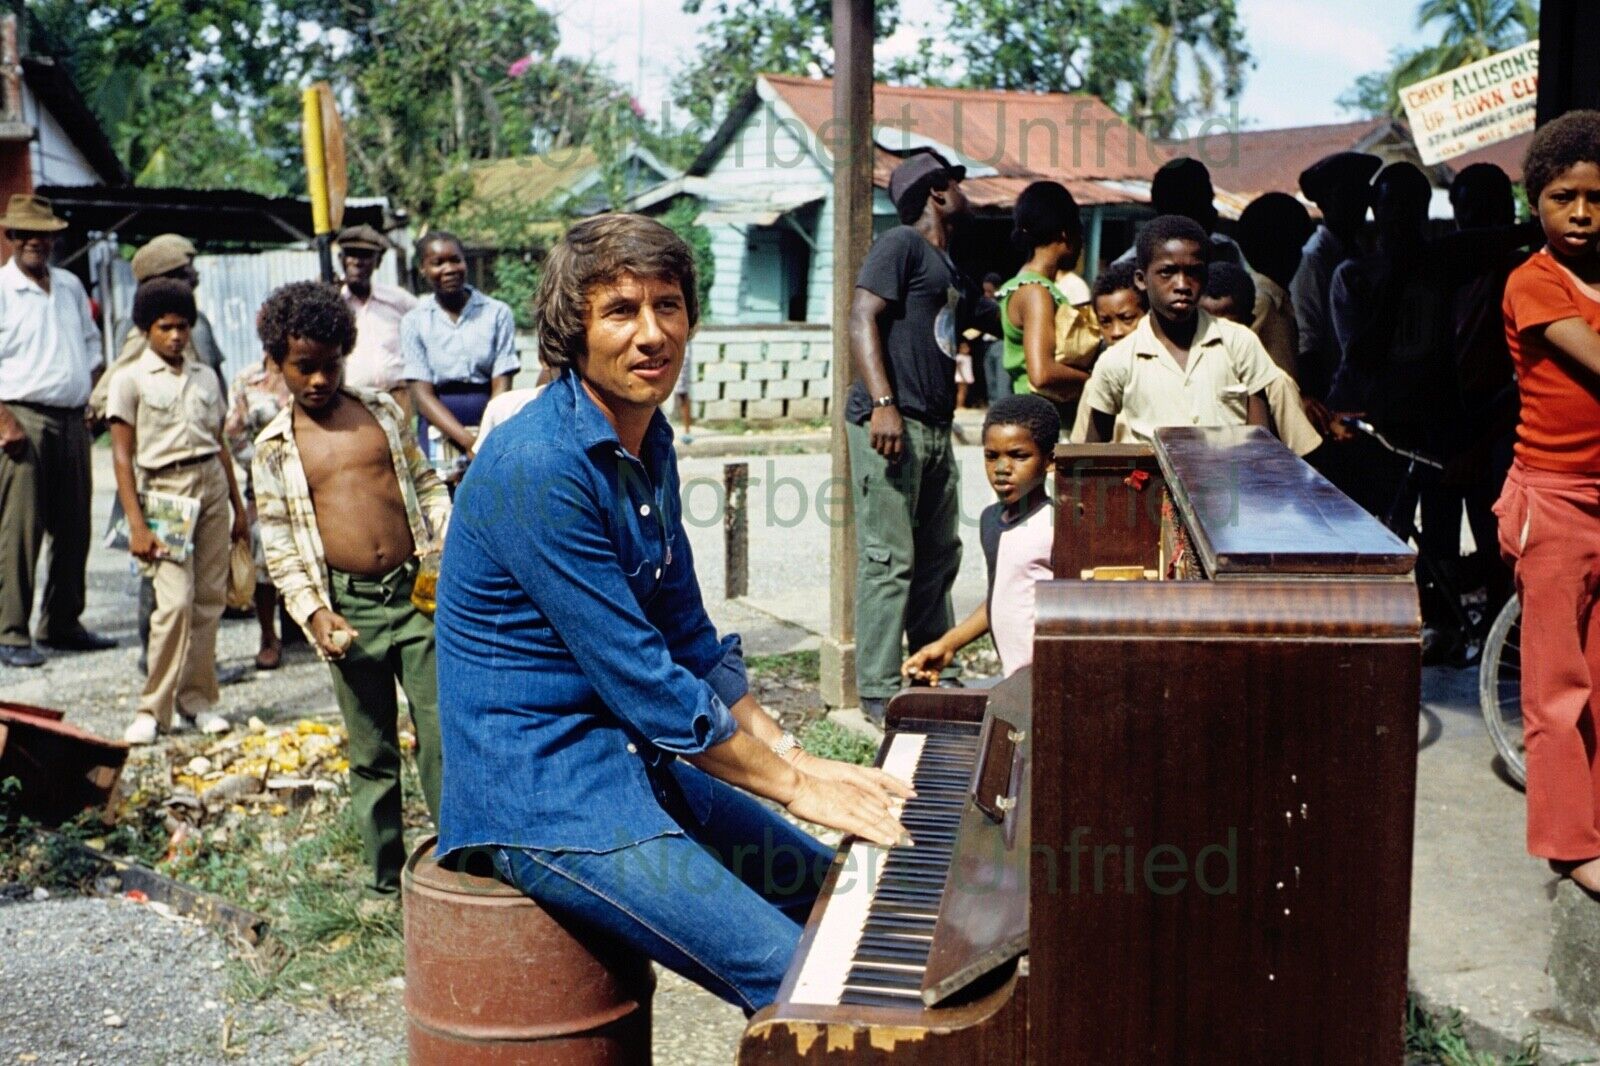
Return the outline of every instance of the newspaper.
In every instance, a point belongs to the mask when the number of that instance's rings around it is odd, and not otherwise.
[[[176,562],[186,562],[192,551],[200,503],[198,498],[155,491],[139,493],[140,505],[147,525],[163,548],[165,559]],[[107,548],[125,550],[130,547],[130,532],[128,522],[119,499],[114,498],[113,507],[104,544]]]

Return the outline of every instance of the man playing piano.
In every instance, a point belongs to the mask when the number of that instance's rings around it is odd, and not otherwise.
[[[704,609],[683,524],[672,431],[659,406],[671,397],[698,314],[693,256],[683,241],[659,223],[637,216],[607,214],[576,224],[548,257],[534,307],[542,359],[560,375],[539,396],[487,439],[459,489],[442,565],[436,611],[444,769],[439,852],[485,848],[501,876],[565,920],[648,955],[751,1013],[775,998],[832,853],[747,793],[774,801],[798,818],[889,844],[906,835],[891,807],[911,789],[883,772],[810,756],[763,711],[749,691],[738,637],[719,638]]]

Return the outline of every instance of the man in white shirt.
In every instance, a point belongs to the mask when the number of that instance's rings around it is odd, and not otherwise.
[[[0,224],[13,249],[13,257],[0,270],[0,666],[36,667],[46,660],[33,645],[29,623],[34,599],[34,577],[45,533],[51,536],[50,565],[42,603],[41,642],[66,650],[97,650],[115,646],[115,641],[86,631],[79,620],[85,604],[85,568],[90,539],[90,441],[84,410],[103,360],[99,333],[82,284],[71,273],[48,266],[57,234],[68,226],[41,196],[13,194]]]
[[[405,290],[372,280],[385,253],[393,244],[369,224],[344,229],[337,237],[344,279],[341,294],[357,319],[357,341],[345,364],[344,384],[389,393],[410,417],[412,408],[405,375],[405,362],[400,343],[400,321],[419,301]]]

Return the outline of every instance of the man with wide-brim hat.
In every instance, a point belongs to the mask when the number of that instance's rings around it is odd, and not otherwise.
[[[914,651],[941,637],[954,623],[949,594],[960,565],[959,484],[951,439],[955,405],[955,361],[959,334],[974,317],[979,290],[955,264],[948,251],[951,235],[972,213],[961,187],[966,170],[933,151],[911,153],[891,174],[887,189],[903,224],[876,238],[858,275],[850,315],[850,348],[858,378],[849,391],[845,414],[858,545],[856,621],[857,684],[863,712],[881,724],[885,702],[900,688],[903,638]]]
[[[85,407],[102,361],[100,336],[84,287],[72,273],[49,266],[56,236],[68,227],[45,198],[29,194],[12,195],[0,222],[13,254],[0,270],[0,667],[35,667],[46,661],[34,644],[30,626],[36,567],[46,531],[51,535],[50,561],[42,604],[40,641],[65,650],[101,650],[117,642],[85,630],[80,620],[85,604],[85,569],[90,540],[91,467]]]
[[[375,281],[375,275],[387,250],[394,247],[387,237],[368,224],[345,228],[336,238],[343,279],[341,294],[357,320],[357,343],[345,362],[344,384],[389,393],[409,416],[412,409],[400,339],[400,320],[419,303],[415,296],[401,288]]]
[[[1347,150],[1323,157],[1298,176],[1303,196],[1318,206],[1323,220],[1304,247],[1299,267],[1291,280],[1290,291],[1299,337],[1296,373],[1303,395],[1324,403],[1341,354],[1328,309],[1333,275],[1338,266],[1361,253],[1358,237],[1370,204],[1372,179],[1383,164],[1378,156]]]

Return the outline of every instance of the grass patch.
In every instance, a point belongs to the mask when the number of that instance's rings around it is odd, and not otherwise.
[[[748,657],[746,663],[748,674],[759,679],[771,681],[799,681],[818,684],[820,676],[820,651],[810,650]]]
[[[799,739],[806,750],[815,756],[870,766],[876,758],[879,742],[866,734],[838,725],[825,719],[820,719],[810,723],[801,731]]]
[[[1408,1066],[1537,1066],[1542,1059],[1538,1034],[1526,1035],[1517,1054],[1507,1057],[1470,1049],[1463,1031],[1463,1019],[1458,1010],[1441,1017],[1429,1013],[1408,996],[1405,1025],[1405,1045]]]

